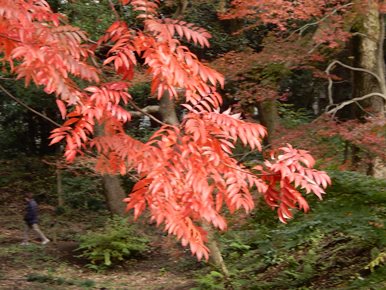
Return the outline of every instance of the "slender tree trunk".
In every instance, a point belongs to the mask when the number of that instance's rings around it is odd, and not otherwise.
[[[208,238],[208,247],[210,251],[210,258],[215,267],[219,269],[228,281],[229,276],[229,272],[224,261],[222,256],[221,251],[218,245],[212,228],[210,224],[203,220],[201,223],[202,228],[207,232]],[[162,119],[162,121],[168,124],[173,125],[178,125],[179,121],[175,109],[175,105],[173,100],[169,96],[166,92],[160,100],[160,112]]]
[[[127,196],[121,184],[121,181],[118,175],[114,175],[104,174],[102,177],[102,183],[104,191],[104,194],[107,206],[111,213],[111,214],[115,215],[124,216],[125,214],[126,205],[122,200]],[[103,134],[103,130],[101,126],[96,125],[95,130],[95,134],[99,136]]]
[[[229,276],[229,272],[223,259],[221,253],[220,249],[217,244],[213,231],[210,225],[203,221],[201,226],[207,231],[208,237],[208,246],[211,252],[211,258],[215,266],[222,271],[223,274],[228,280]],[[176,112],[175,105],[174,101],[170,98],[169,93],[165,92],[160,101],[160,109],[159,113],[161,114],[162,121],[168,124],[173,125],[178,125],[179,121]],[[179,6],[175,14],[175,18],[181,18],[185,12],[189,2],[188,0],[179,0]]]
[[[217,6],[217,12],[220,13],[225,13],[226,11],[227,1],[225,0],[219,0]]]
[[[189,3],[189,0],[180,0],[176,1],[178,6],[174,16],[176,18],[182,18],[186,11],[187,7]]]
[[[125,211],[126,205],[123,200],[126,196],[125,192],[121,185],[121,182],[118,175],[107,175],[107,174],[102,176],[102,182],[104,190],[104,193],[107,205],[111,213],[116,215],[123,216],[125,215]]]
[[[57,190],[57,195],[58,207],[63,207],[64,205],[63,187],[62,181],[62,177],[60,165],[60,161],[58,160],[57,159],[56,166],[56,172]]]
[[[160,100],[160,103],[159,112],[161,116],[163,122],[172,125],[178,125],[179,121],[176,113],[174,101],[170,98],[168,93],[164,93],[164,94]]]
[[[268,134],[266,140],[266,141],[269,146],[272,142],[272,136],[271,134],[276,130],[278,125],[279,119],[277,108],[276,100],[266,100],[257,104],[259,112],[259,117],[261,124],[267,128]]]
[[[214,265],[219,269],[220,269],[225,278],[228,279],[230,275],[222,256],[221,251],[217,243],[216,238],[214,234],[214,232],[210,224],[205,221],[201,223],[201,224],[204,230],[207,232],[208,236],[208,247],[210,251],[211,256],[210,257]]]

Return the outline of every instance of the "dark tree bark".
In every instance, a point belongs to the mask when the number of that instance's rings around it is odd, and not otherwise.
[[[359,24],[360,30],[355,40],[354,53],[354,66],[364,69],[368,72],[361,72],[355,71],[353,79],[353,98],[365,96],[374,93],[386,94],[384,51],[383,52],[385,33],[384,15],[379,13],[379,5],[378,1],[369,0],[367,4],[367,13],[359,18]],[[385,119],[385,99],[379,96],[372,96],[360,102],[360,106],[354,106],[355,114],[359,120],[366,116],[377,116]],[[380,158],[373,157],[366,172],[376,177],[386,178],[386,167],[384,162]],[[355,168],[358,157],[355,153],[357,148],[353,148],[353,158],[352,163]]]
[[[104,191],[104,194],[107,206],[111,213],[111,214],[115,215],[124,216],[125,212],[126,205],[122,200],[127,196],[121,184],[121,181],[118,175],[114,175],[104,174],[102,177],[102,183]],[[95,134],[99,136],[103,134],[103,130],[102,126],[96,126],[95,130]]]
[[[124,216],[125,212],[126,204],[122,200],[127,196],[121,184],[119,176],[115,175],[102,175],[102,182],[104,190],[104,193],[107,205],[111,213],[115,215]]]
[[[266,138],[266,142],[269,146],[272,142],[272,135],[271,135],[276,129],[278,125],[279,119],[277,108],[276,100],[266,100],[257,104],[259,112],[259,119],[262,125],[266,127],[268,134]]]

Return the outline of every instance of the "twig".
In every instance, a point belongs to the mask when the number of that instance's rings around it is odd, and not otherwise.
[[[27,109],[31,111],[41,117],[48,121],[57,127],[61,127],[61,125],[43,114],[35,110],[27,105],[19,99],[13,95],[1,85],[0,84],[0,89],[7,95],[15,101]]]
[[[321,22],[322,22],[331,16],[332,16],[337,12],[342,9],[353,5],[354,3],[351,2],[334,9],[332,12],[326,15],[320,19],[314,22],[305,24],[305,25],[293,31],[287,38],[288,39],[294,35],[295,33],[299,32],[299,33],[301,36],[304,32],[306,30],[310,27],[318,24]]]
[[[110,7],[114,14],[117,20],[120,20],[120,17],[118,13],[115,8],[114,3],[110,0],[109,1],[109,3]]]
[[[245,174],[251,175],[254,176],[275,176],[279,174],[277,173],[255,173],[245,170],[241,168],[235,167],[226,163],[222,161],[220,161],[222,164],[229,168],[236,170]]]

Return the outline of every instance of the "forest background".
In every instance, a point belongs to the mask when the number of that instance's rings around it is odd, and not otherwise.
[[[203,27],[212,35],[209,48],[200,48],[200,43],[186,44],[204,63],[225,75],[225,86],[219,90],[224,99],[221,109],[231,108],[245,120],[265,125],[269,133],[263,144],[263,152],[246,151],[237,143],[233,157],[248,168],[256,166],[270,150],[289,143],[298,148],[310,151],[316,160],[316,168],[327,171],[333,181],[322,201],[312,197],[308,198],[312,210],[309,214],[294,213],[295,218],[282,225],[275,214],[256,193],[255,207],[249,214],[224,212],[228,222],[228,231],[215,233],[209,230],[217,254],[208,262],[200,262],[172,238],[164,235],[148,222],[147,214],[134,224],[130,212],[129,224],[117,217],[109,219],[110,215],[126,216],[123,200],[132,189],[138,177],[132,171],[123,176],[97,173],[94,169],[94,157],[86,155],[69,164],[62,158],[64,149],[61,144],[50,145],[49,136],[63,121],[57,102],[39,87],[27,86],[3,65],[1,80],[0,146],[2,167],[0,176],[2,208],[1,258],[5,261],[0,270],[0,285],[41,289],[78,289],[98,287],[145,289],[339,289],[381,289],[385,286],[385,221],[386,213],[385,150],[386,146],[384,52],[384,22],[382,2],[371,1],[363,8],[361,1],[331,1],[328,6],[304,0],[288,14],[283,8],[286,2],[242,1],[163,1],[159,11],[161,19],[171,17]],[[178,107],[183,101],[152,97],[151,80],[144,69],[138,68],[129,91],[134,100],[126,106],[134,120],[124,129],[144,143],[164,123],[178,123],[187,111]],[[82,1],[48,1],[53,11],[67,15],[69,23],[86,31],[88,44],[92,47],[118,17],[132,27],[142,29],[142,23],[133,9],[113,1]],[[23,209],[22,194],[27,191],[33,191],[41,207],[42,225],[54,242],[43,250],[36,244],[26,248],[20,247]],[[101,44],[96,51],[96,61],[99,65],[108,58],[109,44]],[[107,65],[103,70],[103,78],[109,81],[117,79],[115,69]],[[265,3],[267,14],[259,14],[261,3]],[[0,3],[6,8],[7,0]]]

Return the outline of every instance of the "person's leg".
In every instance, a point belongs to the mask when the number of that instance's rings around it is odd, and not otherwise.
[[[25,245],[27,245],[29,241],[29,236],[30,226],[26,224],[25,223],[23,235],[23,240],[22,244]]]
[[[43,233],[40,229],[38,225],[37,224],[33,224],[32,227],[34,231],[38,234],[42,242],[42,244],[45,244],[49,242],[50,241]]]

